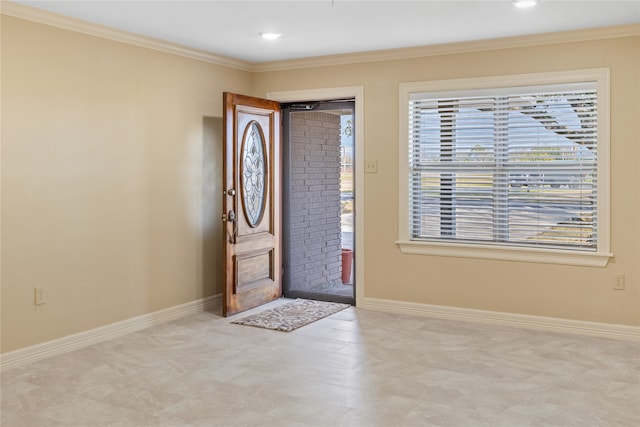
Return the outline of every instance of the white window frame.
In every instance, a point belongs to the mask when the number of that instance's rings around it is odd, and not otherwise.
[[[610,112],[609,90],[610,84],[610,72],[608,68],[593,69],[461,79],[400,83],[399,92],[399,236],[397,243],[402,253],[456,257],[488,259],[597,267],[605,267],[613,255],[610,251],[610,146],[609,138]],[[409,107],[410,95],[414,93],[453,91],[470,91],[481,89],[575,83],[596,81],[598,94],[598,162],[597,167],[598,181],[597,196],[598,204],[597,209],[598,219],[597,252],[491,245],[452,242],[412,241],[410,237],[409,204]]]

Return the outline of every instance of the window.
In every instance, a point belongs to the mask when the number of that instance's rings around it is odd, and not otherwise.
[[[610,257],[608,239],[608,70],[589,70],[577,72],[401,84],[401,142],[404,146],[400,167],[401,220],[399,245],[404,252],[496,258],[517,260],[604,266]]]

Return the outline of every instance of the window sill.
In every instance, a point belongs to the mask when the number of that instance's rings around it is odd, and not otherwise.
[[[412,254],[482,259],[554,264],[569,265],[604,268],[613,254],[609,253],[594,253],[572,252],[558,250],[508,247],[500,247],[485,245],[435,243],[431,242],[396,241],[402,253]]]

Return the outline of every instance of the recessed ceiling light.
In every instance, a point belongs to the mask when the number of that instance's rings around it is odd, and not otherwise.
[[[266,40],[274,40],[278,39],[281,35],[281,33],[266,32],[262,32],[258,34],[261,35],[259,36]]]
[[[529,8],[535,6],[538,2],[538,0],[513,0],[513,4],[517,7],[522,8]]]

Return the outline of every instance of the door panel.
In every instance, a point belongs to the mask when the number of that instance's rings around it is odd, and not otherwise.
[[[226,316],[246,310],[273,300],[281,296],[281,175],[280,106],[276,102],[224,92],[224,178],[225,188],[223,199],[225,228],[224,253],[225,258],[223,315]]]

